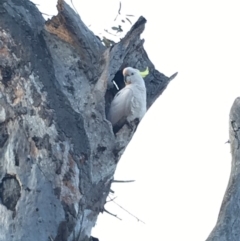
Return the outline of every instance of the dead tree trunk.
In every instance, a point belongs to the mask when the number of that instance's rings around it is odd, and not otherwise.
[[[99,213],[102,212],[119,158],[131,139],[133,133],[125,125],[115,137],[105,114],[116,90],[112,83],[113,77],[121,85],[121,72],[124,67],[130,66],[143,70],[148,66],[150,73],[146,80],[148,103],[148,108],[164,90],[170,81],[176,74],[169,78],[155,70],[144,49],[140,35],[143,31],[146,21],[142,16],[121,41],[110,48],[106,48],[96,36],[86,27],[77,14],[62,0],[57,1],[58,15],[46,23],[35,5],[27,0],[0,0],[0,140],[0,241],[44,241],[79,241],[88,240]]]
[[[230,113],[229,128],[230,136],[230,140],[232,159],[232,164],[230,177],[228,185],[221,207],[219,214],[217,223],[213,230],[207,239],[207,241],[240,241],[240,179],[240,98],[237,98],[233,104]]]

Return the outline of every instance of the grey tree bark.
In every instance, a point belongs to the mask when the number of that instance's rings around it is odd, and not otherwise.
[[[63,0],[59,0],[57,5],[58,15],[46,22],[34,4],[27,0],[0,0],[0,231],[0,241],[52,241],[77,241],[90,240],[91,230],[95,223],[99,213],[103,211],[106,198],[109,192],[114,173],[121,155],[131,139],[134,131],[125,125],[115,136],[105,114],[116,91],[112,83],[113,77],[121,87],[121,70],[125,67],[130,66],[143,70],[148,66],[151,73],[145,78],[147,89],[148,109],[164,90],[176,74],[169,78],[157,71],[149,59],[143,47],[144,40],[140,40],[140,34],[144,31],[146,20],[141,16],[121,41],[110,48],[106,48],[101,42],[85,25],[80,18]]]
[[[228,185],[226,190],[220,210],[218,218],[216,225],[207,239],[207,241],[240,241],[240,179],[240,98],[238,97],[234,102],[230,112],[229,129],[229,138],[231,149],[232,159],[232,163],[231,172]]]

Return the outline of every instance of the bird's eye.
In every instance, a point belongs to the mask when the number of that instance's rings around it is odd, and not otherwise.
[[[131,75],[134,75],[134,73],[131,73]]]

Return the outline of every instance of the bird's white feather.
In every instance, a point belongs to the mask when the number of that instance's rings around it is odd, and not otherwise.
[[[111,104],[111,106],[109,112],[108,118],[114,127],[119,121],[124,121],[130,115],[131,111],[131,104],[133,96],[133,91],[130,86],[126,86],[126,87],[119,91],[114,98]]]

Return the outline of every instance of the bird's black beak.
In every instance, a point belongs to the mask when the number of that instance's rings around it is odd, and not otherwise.
[[[131,82],[126,78],[129,77],[129,75],[125,75],[124,77],[124,81],[126,85],[130,84]]]

